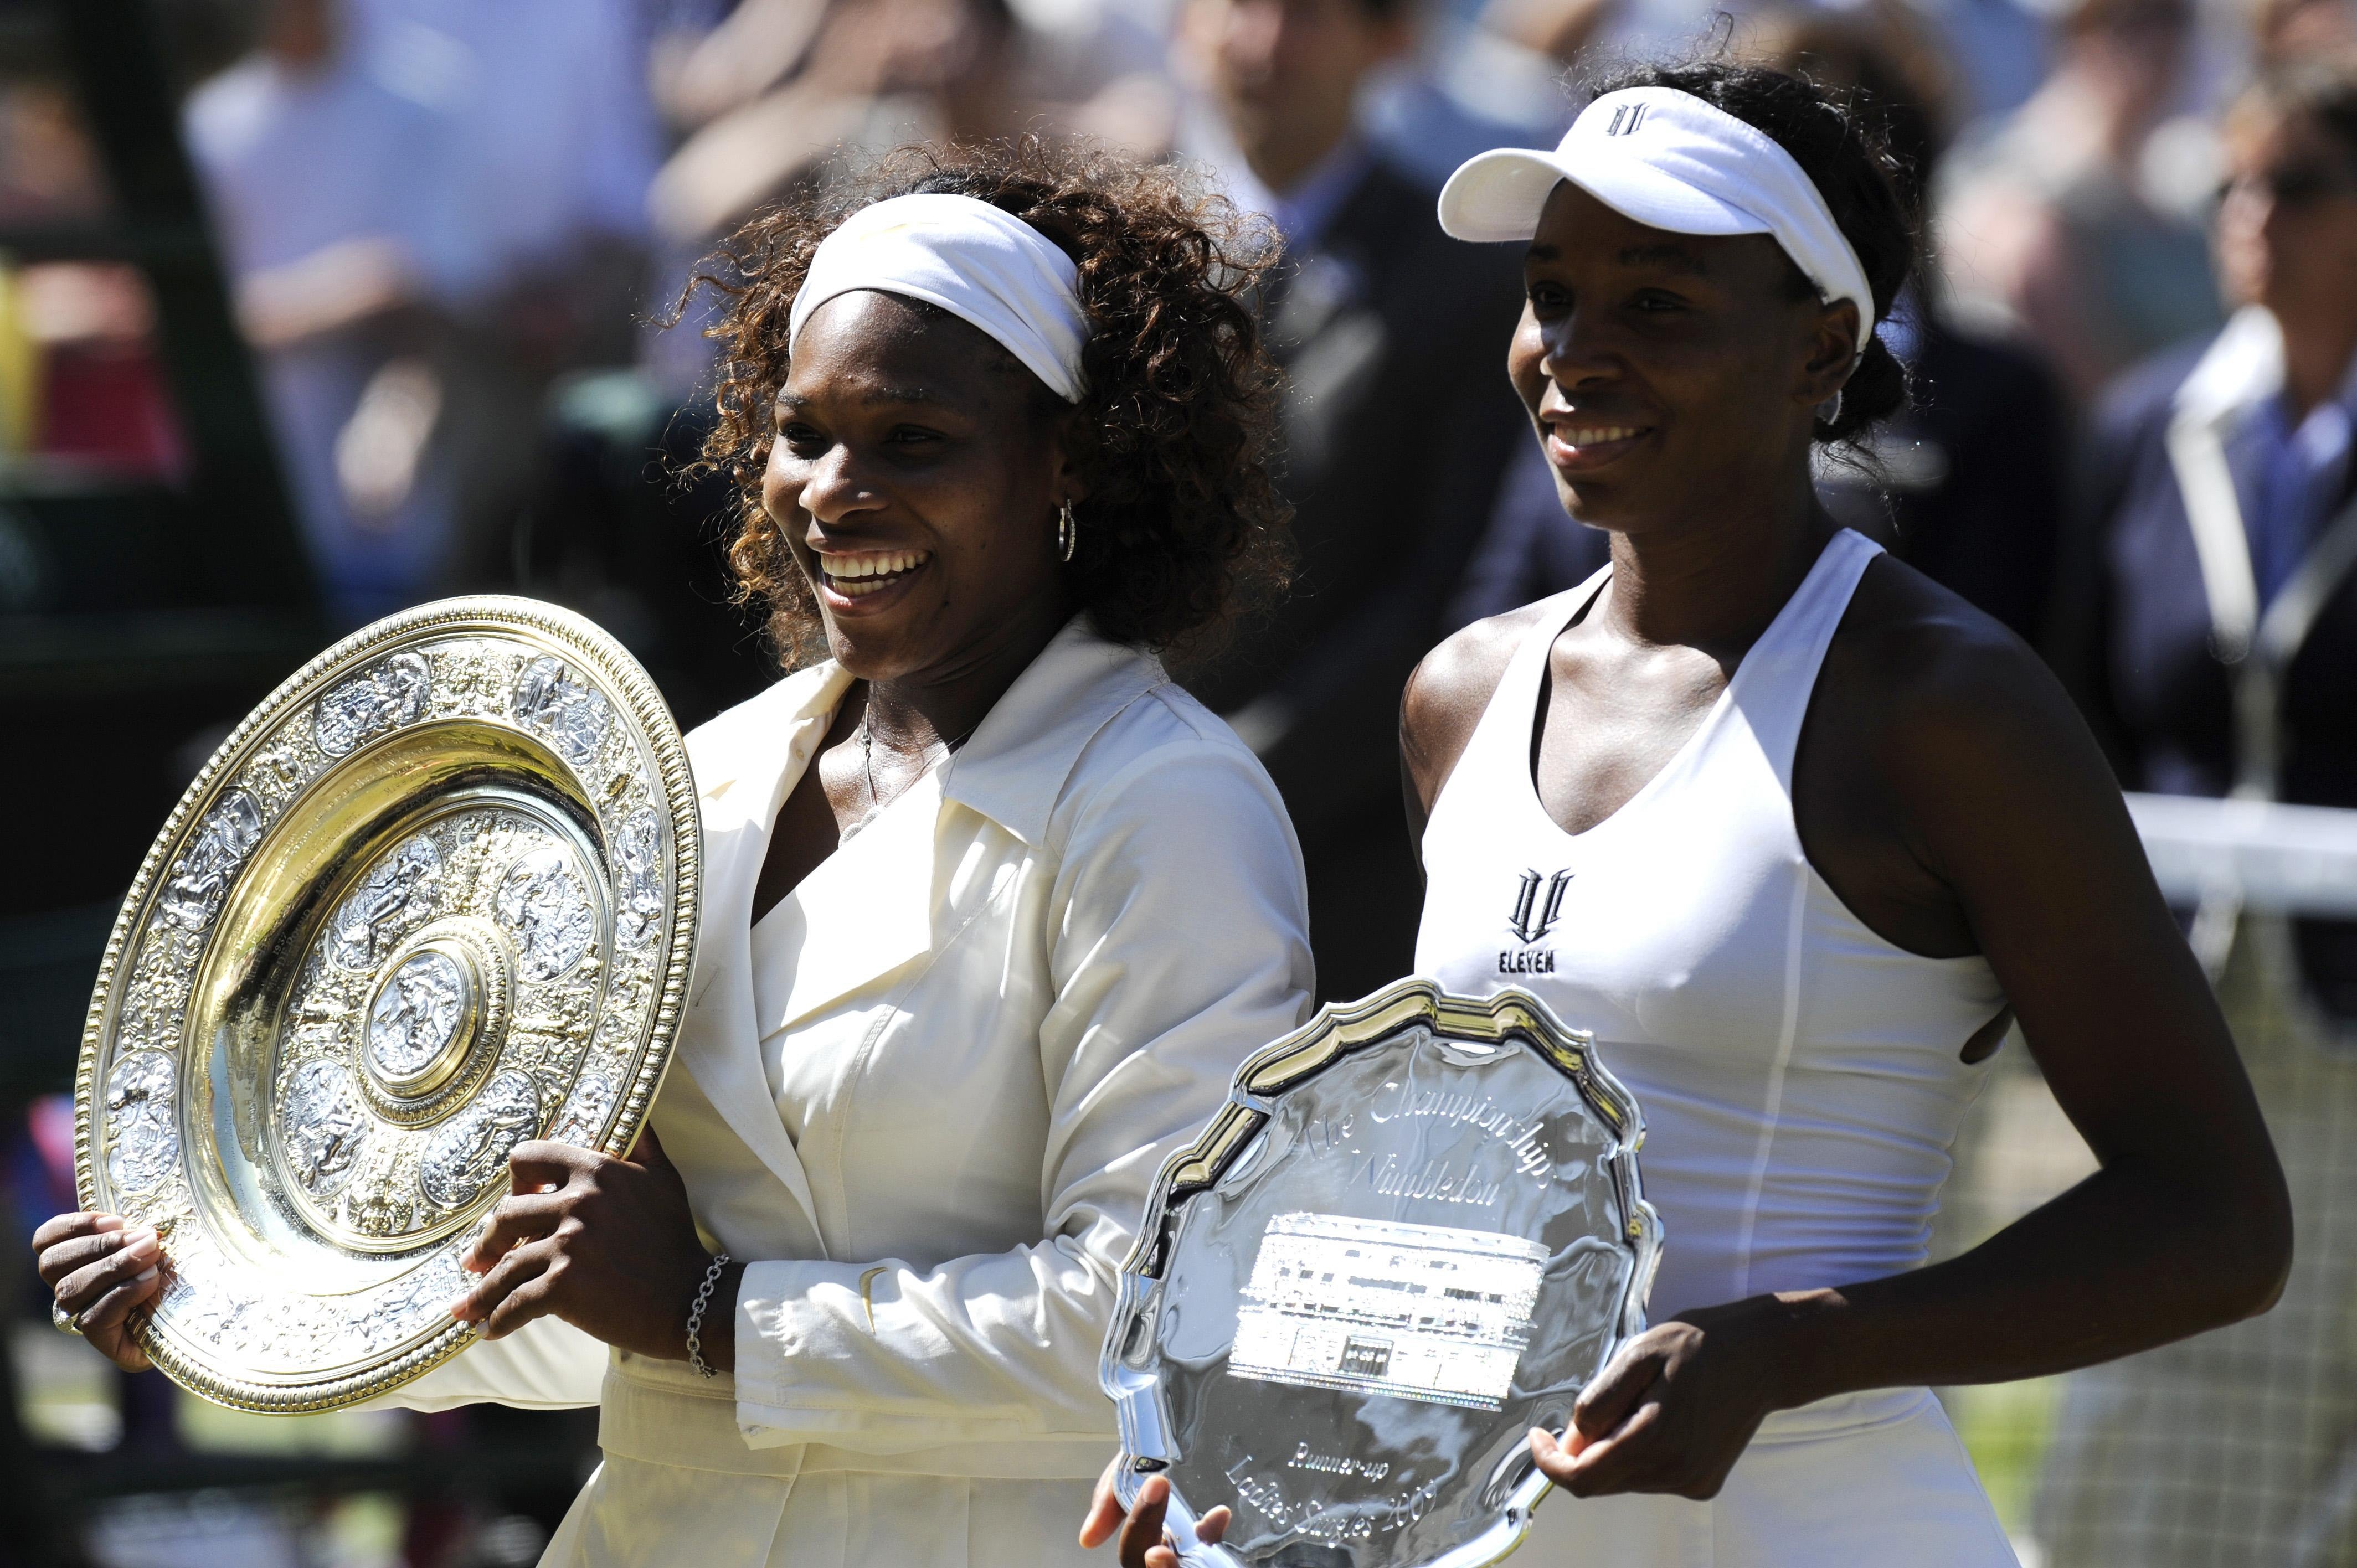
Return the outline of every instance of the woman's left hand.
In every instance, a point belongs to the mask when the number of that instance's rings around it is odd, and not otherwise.
[[[1537,1466],[1558,1486],[1580,1498],[1626,1492],[1667,1493],[1701,1500],[1716,1496],[1765,1415],[1778,1406],[1776,1337],[1752,1302],[1701,1311],[1655,1326],[1625,1345],[1575,1404],[1571,1427],[1564,1440],[1534,1429],[1529,1440]]]
[[[1178,1552],[1164,1530],[1170,1489],[1167,1476],[1148,1476],[1140,1486],[1134,1509],[1125,1512],[1119,1500],[1115,1484],[1121,1459],[1117,1453],[1100,1477],[1078,1540],[1082,1549],[1094,1549],[1118,1535],[1117,1554],[1121,1568],[1182,1568]],[[1196,1523],[1194,1532],[1199,1542],[1207,1546],[1220,1542],[1231,1520],[1231,1509],[1222,1506],[1210,1509]]]
[[[544,1315],[555,1316],[608,1343],[649,1357],[683,1360],[686,1314],[712,1259],[698,1240],[683,1180],[650,1127],[626,1159],[570,1145],[534,1140],[518,1145],[510,1158],[513,1193],[495,1208],[490,1224],[463,1261],[463,1267],[485,1276],[450,1309],[459,1321],[479,1323],[483,1339],[498,1339]],[[733,1364],[734,1279],[724,1279],[713,1293],[717,1310],[707,1309],[705,1355],[718,1368]]]

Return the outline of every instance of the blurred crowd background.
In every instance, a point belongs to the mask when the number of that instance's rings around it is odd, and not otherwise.
[[[1267,760],[1302,831],[1324,992],[1349,998],[1405,971],[1417,896],[1390,739],[1399,684],[1419,653],[1453,628],[1576,583],[1603,561],[1602,537],[1566,521],[1501,369],[1520,298],[1512,250],[1446,242],[1432,200],[1454,164],[1487,145],[1552,144],[1581,102],[1579,82],[1620,60],[1711,51],[1789,66],[1864,91],[1902,158],[1931,265],[1882,330],[1917,381],[1913,411],[1821,474],[1827,505],[2038,645],[2081,699],[2131,790],[2357,807],[2357,0],[1853,0],[1814,6],[1694,0],[0,0],[0,1188],[8,1214],[0,1412],[0,1563],[456,1567],[530,1563],[594,1457],[595,1416],[487,1411],[242,1418],[109,1366],[48,1326],[22,1237],[73,1200],[71,1079],[82,1010],[117,900],[176,796],[245,708],[337,633],[455,591],[519,591],[579,607],[633,649],[690,726],[773,678],[756,615],[728,602],[724,493],[680,473],[706,428],[709,300],[680,300],[698,259],[763,204],[908,140],[1045,133],[1185,161],[1282,234],[1290,260],[1262,304],[1286,371],[1285,484],[1297,509],[1298,590],[1188,680]],[[1943,1392],[2029,1564],[2357,1564],[2357,926],[2217,887],[2186,908],[2293,1171],[2301,1255],[2286,1305],[2262,1322],[2073,1379]],[[1935,1252],[1964,1249],[2087,1173],[2093,1161],[2015,1041],[1962,1140]]]

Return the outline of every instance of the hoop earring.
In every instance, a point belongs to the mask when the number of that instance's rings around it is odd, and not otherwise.
[[[1837,391],[1827,403],[1821,403],[1817,408],[1817,417],[1820,423],[1829,428],[1838,423],[1841,413],[1846,388]]]
[[[1060,506],[1058,522],[1058,542],[1060,560],[1067,564],[1072,560],[1077,543],[1077,526],[1071,503],[1068,499]]]

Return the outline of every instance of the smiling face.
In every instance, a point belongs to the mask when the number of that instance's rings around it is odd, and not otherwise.
[[[1853,305],[1821,305],[1774,240],[1765,235],[1699,236],[1673,233],[1637,223],[1566,181],[1550,196],[1525,261],[1526,308],[1509,352],[1509,371],[1540,434],[1565,507],[1582,521],[1620,532],[1654,531],[1704,519],[1716,509],[1807,482],[1814,406],[1834,394],[1846,376],[1857,319]]]
[[[886,294],[854,291],[823,303],[806,321],[775,406],[775,433],[763,481],[763,500],[813,588],[834,658],[863,680],[891,681],[954,673],[1066,619],[1071,611],[1055,546],[1060,504],[1082,498],[1063,453],[1061,404],[994,340],[962,320]]]

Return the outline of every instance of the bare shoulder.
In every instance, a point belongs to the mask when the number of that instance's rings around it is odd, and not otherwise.
[[[2076,774],[2093,768],[2108,785],[2108,769],[2069,696],[2039,655],[2008,628],[1915,570],[1886,555],[1870,564],[1833,642],[1811,724],[1864,742],[1905,796],[1963,803],[1999,768],[2018,773],[2024,756],[2040,757],[2040,768]]]
[[[1461,755],[1514,654],[1547,614],[1551,598],[1474,623],[1451,635],[1426,655],[1410,676],[1404,692],[1401,713],[1401,746],[1409,783],[1426,811]]]

